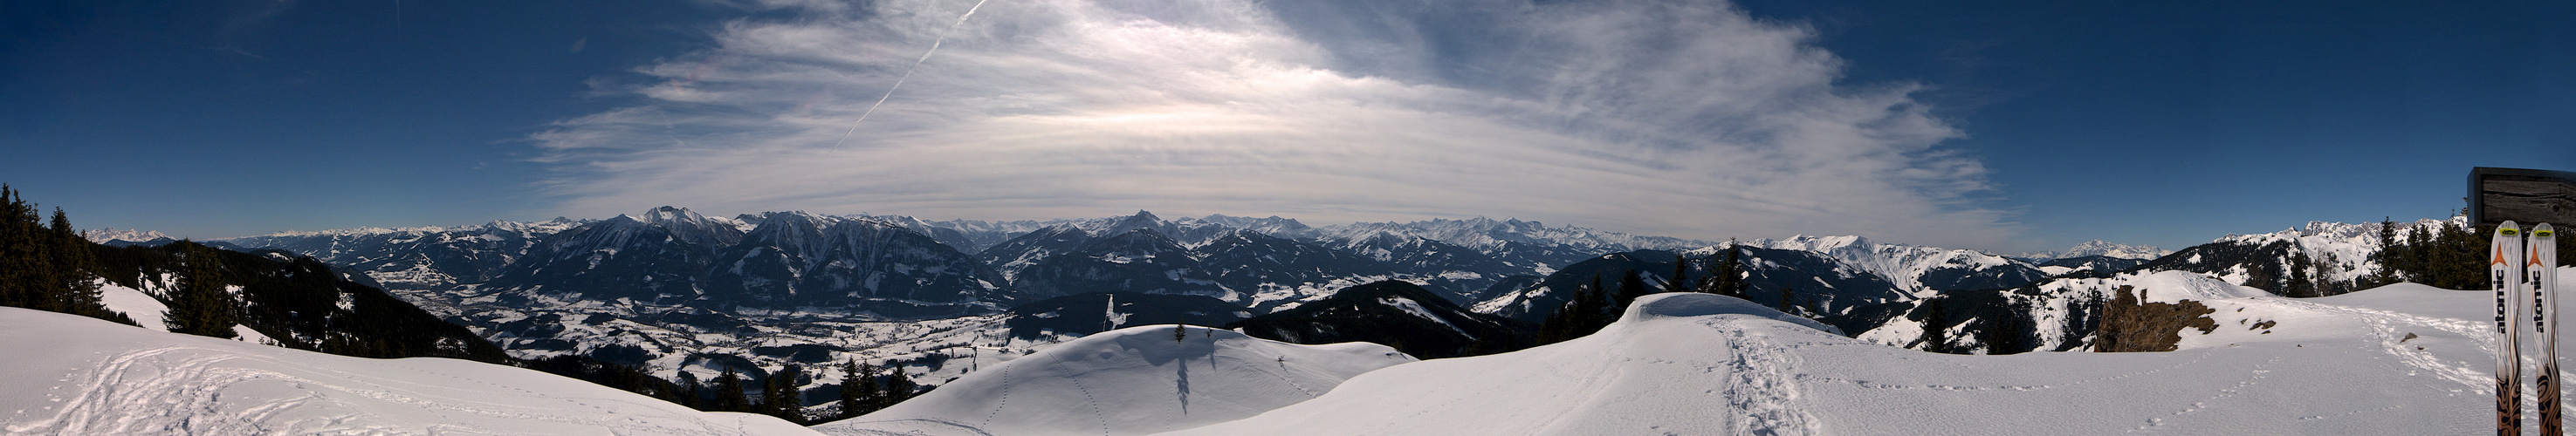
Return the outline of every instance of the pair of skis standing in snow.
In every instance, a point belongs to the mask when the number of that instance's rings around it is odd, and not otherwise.
[[[2561,436],[2560,375],[2557,362],[2558,336],[2552,329],[2556,323],[2556,233],[2549,223],[2536,224],[2526,235],[2513,221],[2506,221],[2496,228],[2491,247],[2490,278],[2496,297],[2495,331],[2499,347],[2496,365],[2497,387],[2497,431],[2500,436],[2519,436],[2521,432],[2521,348],[2519,322],[2527,313],[2532,332],[2538,336],[2541,367],[2535,378],[2536,385],[2539,434],[2547,436]]]

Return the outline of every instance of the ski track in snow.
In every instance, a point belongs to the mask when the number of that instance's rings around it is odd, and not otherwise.
[[[1001,382],[1000,392],[993,408],[976,427],[989,427],[993,421],[1008,404],[1011,386],[1010,375],[1011,365],[1002,365],[996,376]]]
[[[107,358],[97,369],[86,371],[87,379],[79,382],[79,392],[67,401],[58,398],[59,407],[51,418],[8,427],[8,432],[24,434],[47,430],[62,434],[129,434],[151,432],[182,432],[247,434],[258,430],[257,425],[282,407],[262,407],[228,420],[185,420],[175,418],[189,414],[142,415],[122,413],[122,408],[139,405],[176,410],[216,411],[214,389],[203,388],[204,383],[186,383],[191,380],[212,380],[217,388],[245,380],[278,375],[249,371],[210,371],[211,365],[230,357],[211,354],[162,357],[194,349],[190,347],[162,347],[124,353]],[[161,371],[129,371],[143,365],[157,366]],[[289,408],[305,400],[279,403]],[[128,374],[146,374],[141,379],[128,379]]]
[[[400,433],[418,431],[479,433],[495,430],[474,425],[475,417],[594,426],[614,433],[695,434],[718,433],[712,428],[673,428],[647,420],[598,420],[591,417],[617,414],[602,403],[653,407],[627,400],[561,396],[404,365],[386,365],[371,375],[295,363],[280,356],[283,349],[248,356],[231,350],[192,346],[163,346],[114,354],[61,380],[78,388],[70,398],[57,398],[53,416],[6,426],[9,434],[147,434]],[[371,415],[342,413],[326,416],[289,414],[310,405],[348,404],[325,394],[335,392],[437,412],[446,423],[425,429],[375,424]],[[530,397],[568,400],[590,410],[579,414],[536,413],[521,405],[482,401],[468,396],[435,394],[460,389],[458,385],[403,381],[380,376],[399,372],[423,374],[472,386],[471,391],[512,392]],[[291,399],[261,401],[226,398],[226,394],[248,392],[253,399],[282,386],[306,392]],[[287,371],[254,367],[283,365]]]
[[[1582,377],[1570,389],[1580,394],[1562,396],[1562,398],[1582,398],[1572,404],[1592,404],[1600,402],[1604,395],[1612,394],[1608,388],[1614,385],[1624,366],[1614,365],[1584,364],[1575,362],[1562,362],[1556,367],[1561,370],[1566,365],[1588,366],[1591,370]],[[1559,408],[1554,418],[1546,421],[1549,425],[1532,434],[1566,434],[1572,431],[1568,426],[1576,424],[1576,414],[1584,411],[1579,408]],[[1601,356],[1606,359],[1627,360],[1626,356]],[[1561,374],[1571,371],[1556,371]]]
[[[1260,371],[1260,373],[1270,375],[1284,383],[1298,390],[1309,398],[1320,395],[1320,394],[1288,377],[1282,372],[1276,372]],[[1215,368],[1213,359],[1218,358],[1230,359],[1244,365],[1255,365],[1255,362],[1232,356],[1217,355],[1212,357],[1211,368]],[[1281,361],[1282,369],[1285,370],[1285,363]]]
[[[1723,367],[1730,370],[1733,383],[1725,395],[1730,405],[1743,414],[1743,419],[1735,422],[1733,428],[1736,433],[1766,435],[1789,434],[1813,434],[1819,431],[1814,418],[1790,404],[1797,398],[1798,387],[1792,375],[1799,366],[1794,357],[1784,352],[1787,348],[1748,336],[1748,323],[1742,323],[1728,334],[1726,348],[1733,351],[1731,359]],[[1716,326],[1722,321],[1708,320],[1704,324]],[[1774,325],[1763,325],[1769,328],[1779,328]]]
[[[2333,305],[2286,299],[2268,298],[2261,301],[2277,304],[2284,308],[2314,311],[2341,315],[2364,322],[2370,329],[2370,339],[2378,345],[2382,351],[2419,370],[2430,372],[2446,380],[2462,384],[2468,388],[2492,396],[2495,390],[2491,384],[2494,378],[2489,370],[2463,365],[2446,364],[2432,354],[2416,352],[2403,343],[2401,325],[2412,325],[2429,327],[2464,337],[2491,339],[2477,342],[2478,346],[2489,355],[2496,353],[2497,345],[2482,323],[2465,320],[2429,317],[2367,308]]]
[[[2249,370],[2247,376],[2230,387],[2220,389],[2212,395],[2170,414],[2170,416],[2177,417],[2188,415],[2207,409],[2209,403],[2238,396],[2238,394],[2259,383],[2273,371],[2269,368],[2281,360],[2280,356],[2275,356]],[[2147,432],[2166,422],[2164,417],[2148,418],[2145,424],[2129,429],[2123,433]]]
[[[2144,371],[2123,373],[2116,375],[2083,379],[2057,384],[1980,386],[1941,384],[1896,384],[1855,379],[1832,377],[1801,373],[1793,375],[1797,380],[1845,384],[1871,389],[1888,390],[1927,390],[1965,392],[1996,391],[2037,391],[2073,387],[2097,383],[2112,382],[2143,376],[2148,376],[2199,365],[2213,355],[2204,351],[2195,353],[2192,359],[2172,365]],[[1803,343],[1793,347],[1879,347],[1879,344],[1859,343]]]
[[[1082,384],[1079,375],[1084,373],[1073,373],[1074,376],[1065,378],[1085,397],[1085,404],[1089,405],[1099,426],[1102,435],[1111,434],[1106,411],[1102,409],[1097,397],[1092,394],[1089,389]],[[1062,373],[1071,372],[1064,369],[1061,361],[1049,362],[1050,366],[1055,367],[1057,372]]]

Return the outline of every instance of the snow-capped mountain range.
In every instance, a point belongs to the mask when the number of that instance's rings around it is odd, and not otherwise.
[[[1764,239],[1752,241],[1749,245],[1779,250],[1790,250],[1819,253],[1902,286],[1906,291],[1919,294],[1940,289],[1996,288],[2016,286],[2048,276],[2028,263],[1979,251],[1876,243],[1859,236],[1842,236],[1822,237],[1800,235],[1778,240]]]
[[[1388,385],[1456,404],[1477,403],[1497,388],[1440,374],[1526,374],[1539,385],[1640,398],[1680,395],[1655,386],[1727,388],[1731,419],[1674,421],[1676,431],[1890,431],[1855,399],[1886,384],[1837,391],[1838,380],[1919,380],[1946,392],[2034,392],[2054,400],[2015,407],[2047,408],[2178,364],[2038,356],[2047,365],[2020,367],[2064,383],[1965,389],[1979,373],[1884,369],[1918,358],[1899,348],[1966,354],[2096,350],[2113,332],[2104,314],[2129,305],[2167,305],[2207,311],[2166,348],[2201,354],[2229,370],[2262,374],[2275,362],[2361,361],[2352,355],[2397,354],[2410,369],[2475,382],[2422,346],[2473,348],[2456,311],[2420,306],[2456,298],[2414,284],[2362,298],[2282,299],[2250,285],[2294,256],[2314,259],[2317,279],[2349,281],[2377,271],[2380,224],[2313,223],[2273,233],[2227,236],[2173,253],[2094,241],[2042,257],[2005,257],[1979,251],[1880,243],[1856,236],[1806,236],[1716,244],[1480,219],[1311,227],[1291,219],[1214,216],[1165,220],[1150,213],[1082,220],[983,222],[781,212],[716,217],[667,206],[608,219],[291,233],[211,242],[313,255],[354,278],[368,279],[523,358],[573,355],[645,368],[662,377],[707,379],[728,370],[760,378],[782,367],[858,360],[884,364],[943,387],[928,400],[818,431],[847,434],[1008,430],[1015,433],[1089,433],[1093,422],[1135,432],[1167,431],[1236,434],[1289,425],[1302,433],[1363,420],[1376,429],[1422,429],[1421,416],[1456,429],[1510,423],[1613,433],[1650,430],[1587,417],[1651,412],[1613,404],[1549,403],[1543,407],[1575,418],[1554,420],[1389,403]],[[1401,330],[1386,341],[1447,354],[1523,328],[1565,302],[1572,290],[1634,274],[1655,291],[1716,272],[1716,259],[1736,259],[1746,291],[1740,298],[1697,295],[1649,297],[1602,334],[1501,359],[1444,359],[1436,371],[1379,348],[1299,348],[1216,330],[1144,326],[1098,333],[1143,322],[1269,323],[1257,338],[1354,337],[1342,329]],[[2366,336],[2387,343],[2392,325],[2424,340],[2355,351],[2219,351]],[[1193,397],[1247,407],[1204,413],[1108,413],[1111,409],[1172,400],[1185,409]],[[1656,382],[1606,387],[1583,378],[1546,376],[1568,367],[1645,374]],[[1723,382],[1675,376],[1697,359],[1754,379]],[[2385,422],[2325,417],[2284,429],[2390,429]],[[1655,337],[1671,335],[1722,346],[1678,353]],[[375,392],[395,375],[323,387]],[[1778,365],[1783,358],[1863,363],[1820,366]],[[2211,429],[2216,424],[2148,421],[2147,427]],[[531,417],[565,407],[535,395]],[[2288,377],[2313,391],[2338,377]],[[2065,428],[2108,429],[2116,420],[2080,420]],[[241,400],[286,410],[308,410],[250,395]],[[1331,388],[1347,379],[1367,382],[1351,395]],[[2418,228],[2461,225],[2454,219],[2403,223]],[[1800,395],[1756,395],[1781,386],[1802,386]],[[1298,368],[1290,360],[1339,367],[1327,373]],[[437,403],[455,395],[436,394],[402,401]],[[1846,402],[1798,400],[1815,394],[1856,400]],[[289,254],[263,250],[258,256],[292,262]],[[1076,408],[1034,408],[1013,398]],[[1604,355],[1642,363],[1591,363]],[[1724,324],[1733,336],[1695,330]],[[1179,319],[1137,311],[1186,311]],[[2111,371],[2046,369],[2067,364]],[[2234,413],[2233,423],[2270,415]],[[1964,393],[1988,402],[2020,399]],[[708,419],[679,413],[673,423]]]
[[[1592,277],[1638,269],[1660,290],[1677,254],[1697,262],[1684,268],[1696,278],[1710,272],[1708,261],[1728,247],[1738,247],[1750,299],[1777,307],[1793,307],[1856,334],[1902,319],[1922,299],[1946,292],[2038,286],[2061,274],[2104,274],[2141,267],[2134,258],[2161,250],[2091,241],[2061,253],[2049,265],[1978,251],[1882,243],[1855,236],[1805,236],[1724,243],[1625,234],[1515,220],[1477,219],[1311,226],[1288,218],[1208,217],[1164,219],[1144,210],[1128,216],[1044,221],[928,221],[893,215],[825,215],[784,211],[711,218],[682,208],[666,207],[607,219],[488,223],[480,226],[298,232],[216,241],[248,248],[275,248],[311,255],[364,277],[529,359],[571,354],[651,368],[667,378],[686,373],[704,380],[725,369],[762,374],[788,364],[868,359],[926,374],[960,375],[973,369],[941,363],[1045,348],[1083,332],[1014,337],[1005,308],[1042,299],[1114,291],[1205,296],[1242,308],[1240,318],[1293,308],[1349,287],[1388,279],[1412,282],[1474,311],[1535,322]],[[2220,237],[2219,245],[2300,240],[2317,253],[2368,253],[2376,226],[2317,224],[2281,233]],[[2352,265],[2338,278],[2365,274],[2370,265]],[[2220,270],[2210,274],[2233,283],[2241,278]]]
[[[81,232],[83,237],[94,243],[107,243],[113,241],[144,242],[167,239],[175,239],[168,235],[157,231],[144,231],[128,229],[103,228]]]
[[[477,226],[355,229],[284,233],[211,242],[315,256],[475,331],[524,359],[571,354],[654,368],[666,378],[688,373],[705,379],[724,369],[759,374],[799,360],[796,353],[759,351],[787,344],[830,344],[801,356],[822,361],[862,358],[897,363],[927,374],[960,371],[930,363],[949,356],[978,353],[968,343],[1017,350],[1071,336],[1008,340],[1001,310],[1019,302],[1091,292],[1131,291],[1210,296],[1261,313],[1286,308],[1359,284],[1394,278],[1422,284],[1459,303],[1506,277],[1543,275],[1567,263],[1635,243],[1665,246],[1696,242],[1508,220],[1475,219],[1312,227],[1292,219],[1214,216],[1166,220],[1145,211],[1121,217],[1041,221],[927,221],[901,216],[774,212],[711,218],[684,208],[663,207],[604,219],[492,222]],[[953,332],[927,335],[919,327],[937,324]],[[1425,237],[1461,238],[1482,250]]]
[[[2026,253],[2016,257],[2036,262],[2042,262],[2057,259],[2099,256],[2115,258],[2144,260],[2161,257],[2172,252],[2152,246],[2138,246],[2112,243],[2100,240],[2092,240],[2075,246],[2065,251],[2053,251]]]

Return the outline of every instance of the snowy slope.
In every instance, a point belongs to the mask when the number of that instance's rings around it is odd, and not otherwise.
[[[653,398],[524,369],[443,358],[365,359],[321,354],[212,338],[159,332],[64,314],[0,307],[0,349],[8,350],[0,378],[0,434],[572,434],[777,435],[814,434],[810,430],[764,415],[699,412]]]
[[[2037,351],[2091,350],[2087,342],[2093,331],[2085,323],[2099,323],[2100,305],[2122,286],[2131,287],[2142,302],[2208,301],[2273,295],[2260,289],[2235,285],[2207,275],[2181,271],[2140,271],[2099,278],[2064,278],[2033,284],[2029,292],[1997,293],[2014,304],[2008,310],[2013,316],[2027,317],[2029,339]],[[1920,320],[1899,316],[1855,336],[1860,340],[1895,346],[1922,349],[1917,339],[1923,337],[1924,325]],[[1949,320],[1946,337],[1951,349],[1988,355],[1981,332],[1994,328],[1993,319]],[[2082,316],[2089,311],[2095,316],[2089,319]],[[1952,293],[1953,298],[1965,293]]]
[[[927,434],[960,435],[1141,434],[1190,428],[1242,418],[1319,396],[1354,375],[1415,360],[1384,346],[1362,343],[1307,346],[1262,340],[1227,331],[1193,326],[1176,342],[1172,325],[1133,327],[1092,335],[968,375],[922,396],[869,415],[817,426],[815,430],[841,435]]]
[[[2021,434],[2044,435],[2132,433],[2211,434],[2470,434],[2490,429],[2493,391],[2486,380],[2492,347],[2479,327],[2487,294],[2397,285],[2336,297],[2302,300],[2176,292],[2174,297],[2208,297],[2220,328],[2208,336],[2191,329],[2180,351],[2160,353],[2030,353],[2000,356],[1941,355],[1894,348],[1841,337],[1741,300],[1702,294],[1663,294],[1642,298],[1619,323],[1586,338],[1514,353],[1404,364],[1357,376],[1323,397],[1249,418],[1172,434]]]
[[[2382,246],[2377,237],[2383,223],[2310,222],[2300,227],[2262,234],[2227,235],[2207,244],[2190,247],[2145,263],[2141,268],[2152,270],[2183,270],[2213,275],[2232,283],[2247,283],[2254,269],[2270,269],[2275,282],[2260,287],[2295,292],[2285,286],[2295,256],[2303,254],[2316,266],[2313,274],[2329,293],[2341,292],[2334,285],[2348,284],[2379,271],[2382,267],[2371,255]],[[2465,217],[2453,217],[2445,220],[2426,219],[2396,223],[2392,237],[2396,243],[2409,242],[2415,229],[2438,233],[2441,228],[2466,226]]]
[[[157,331],[167,331],[165,316],[169,309],[167,305],[143,290],[122,286],[99,279],[102,303],[111,311],[126,315],[140,326]]]

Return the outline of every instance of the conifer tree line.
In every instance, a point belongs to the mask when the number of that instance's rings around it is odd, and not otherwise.
[[[2376,237],[2381,242],[2379,250],[2371,256],[2381,267],[2372,274],[2360,279],[2359,288],[2367,288],[2402,282],[2412,282],[2445,289],[2481,290],[2490,288],[2485,255],[2492,244],[2494,227],[2490,225],[2463,226],[2448,222],[2433,226],[2401,226],[2391,220],[2384,219]],[[2576,251],[2576,244],[2560,243],[2557,247],[2560,266],[2571,266],[2570,251]],[[2404,241],[2398,241],[2400,227],[2404,227]]]
[[[40,220],[37,205],[28,202],[12,187],[0,183],[0,305],[87,316],[131,325],[136,323],[127,316],[109,310],[103,303],[96,256],[90,248],[92,244],[71,228],[67,215],[59,208],[54,209],[49,223]]]
[[[828,420],[844,419],[878,411],[919,395],[919,386],[898,367],[881,367],[859,362],[854,359],[843,363],[840,367],[842,382],[838,385],[837,414]]]
[[[1757,302],[1769,301],[1767,305],[1790,314],[1812,318],[1823,314],[1792,289],[1783,287],[1773,298],[1759,299],[1749,293],[1742,262],[1741,248],[1731,240],[1721,252],[1695,260],[1676,253],[1671,274],[1661,287],[1647,284],[1642,271],[1631,269],[1621,271],[1617,287],[1606,287],[1603,277],[1595,275],[1588,285],[1579,285],[1569,300],[1543,318],[1538,330],[1536,344],[1543,345],[1574,339],[1594,333],[1615,321],[1637,298],[1656,292],[1696,292],[1729,296]],[[1708,273],[1694,280],[1690,273],[1693,264],[1702,264]]]
[[[1567,341],[1594,333],[1615,321],[1619,313],[1624,310],[1624,304],[1614,304],[1613,294],[1602,288],[1601,278],[1595,275],[1589,285],[1578,286],[1570,300],[1544,318],[1537,333],[1536,345],[1543,345]]]
[[[841,364],[810,371],[802,366],[793,364],[758,380],[729,368],[724,369],[713,381],[703,384],[693,375],[683,372],[678,387],[683,404],[700,410],[766,414],[803,425],[810,425],[850,418],[874,412],[915,397],[924,392],[911,376],[896,366],[881,366],[852,359]],[[837,391],[827,413],[809,414],[803,403],[808,393],[796,386],[810,384],[834,371],[840,372],[841,382],[831,387]]]
[[[2258,259],[2244,264],[2246,276],[2241,285],[2268,290],[2287,297],[2319,297],[2336,295],[2403,282],[2412,282],[2445,289],[2480,290],[2489,288],[2485,255],[2491,244],[2494,227],[2490,225],[2465,226],[2447,221],[2428,226],[2406,225],[2384,218],[2373,237],[2379,247],[2365,259],[2378,265],[2372,273],[2349,280],[2335,280],[2330,273],[2354,267],[2348,263],[2362,259],[2342,259],[2329,254],[2319,257],[2312,256],[2293,242],[2276,242],[2287,256],[2280,260]],[[2569,266],[2571,252],[2576,252],[2576,244],[2558,244],[2561,266]]]
[[[2002,355],[2038,351],[2042,341],[2038,319],[2033,313],[2038,300],[2046,294],[2035,285],[2015,289],[1963,290],[1942,291],[1937,295],[1912,302],[1913,308],[1897,315],[1920,323],[1922,333],[1905,347],[1933,353]],[[2058,333],[2070,342],[2058,345],[2050,351],[2068,351],[2080,345],[2074,341],[2091,333],[2098,324],[2103,305],[2096,296],[2080,293],[2069,304]]]

